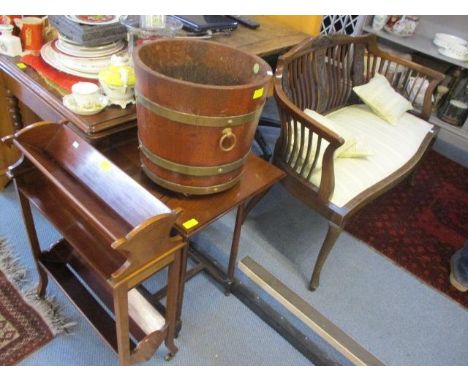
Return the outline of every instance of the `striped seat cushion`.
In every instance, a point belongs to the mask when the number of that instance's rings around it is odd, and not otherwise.
[[[338,207],[343,207],[359,194],[397,171],[415,155],[427,134],[432,130],[433,125],[409,113],[405,113],[400,119],[397,125],[392,125],[374,114],[366,105],[354,105],[345,107],[327,115],[328,118],[346,128],[359,141],[363,142],[373,151],[373,155],[362,158],[336,158],[334,162],[335,176],[335,189],[330,201]],[[318,187],[320,183],[321,171],[317,171],[310,177],[310,182]]]

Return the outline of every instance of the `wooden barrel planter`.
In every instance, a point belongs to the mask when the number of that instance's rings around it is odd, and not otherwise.
[[[248,157],[260,115],[270,86],[272,71],[268,64],[261,58],[222,44],[192,39],[163,39],[140,46],[134,51],[134,63],[137,80],[136,86],[138,129],[142,167],[149,178],[162,187],[184,194],[212,194],[231,188],[239,181],[244,164]]]

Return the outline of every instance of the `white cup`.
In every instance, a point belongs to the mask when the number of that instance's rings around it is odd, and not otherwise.
[[[83,109],[94,109],[99,105],[100,101],[101,94],[99,86],[91,82],[77,82],[72,87],[72,94],[78,108]]]

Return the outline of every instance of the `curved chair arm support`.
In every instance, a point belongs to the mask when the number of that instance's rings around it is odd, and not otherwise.
[[[318,195],[319,199],[324,203],[328,201],[334,189],[334,153],[336,149],[343,145],[345,141],[342,137],[302,111],[288,99],[280,85],[281,77],[275,79],[275,94],[280,110],[281,118],[282,136],[283,140],[280,145],[281,160],[285,162],[291,162],[292,158],[287,158],[289,141],[287,141],[288,131],[288,125],[294,123],[294,121],[298,122],[303,128],[308,130],[308,134],[314,133],[318,140],[326,140],[329,144],[325,150],[322,159],[321,168],[321,178]],[[318,158],[314,160],[310,156],[315,154],[311,151],[307,156],[306,162],[313,162],[311,170],[317,166]],[[302,171],[298,171],[300,175],[307,180],[312,172],[306,174]]]

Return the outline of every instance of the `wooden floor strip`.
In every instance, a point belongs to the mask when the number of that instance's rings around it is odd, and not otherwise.
[[[293,291],[284,284],[262,266],[249,257],[245,257],[239,264],[239,269],[243,272],[253,281],[287,309],[318,334],[323,339],[344,356],[356,365],[380,366],[384,364],[354,340]]]

